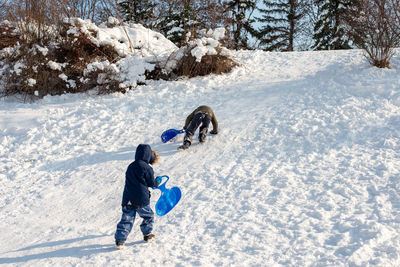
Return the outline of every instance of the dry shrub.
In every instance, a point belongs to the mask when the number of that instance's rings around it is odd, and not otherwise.
[[[370,64],[379,68],[390,68],[390,60],[394,54],[394,48],[400,46],[400,0],[360,0],[355,2],[347,12],[345,17],[345,21],[349,28],[348,33],[358,47],[364,49],[366,57]]]
[[[13,54],[7,56],[4,61],[11,66],[5,71],[6,81],[7,85],[2,94],[6,96],[13,95],[22,95],[24,100],[38,98],[48,95],[60,95],[66,93],[76,93],[85,92],[96,88],[99,94],[109,93],[117,91],[122,93],[124,88],[120,88],[118,78],[110,68],[88,72],[85,77],[85,72],[89,63],[98,61],[115,62],[119,57],[116,51],[110,46],[106,46],[98,47],[89,41],[89,37],[81,32],[77,35],[67,34],[69,28],[69,24],[65,24],[60,27],[58,42],[47,42],[45,47],[38,46],[34,41],[21,45]]]
[[[22,95],[26,99],[40,98],[46,95],[58,95],[66,93],[74,93],[83,92],[93,89],[97,89],[99,93],[112,92],[112,90],[123,91],[119,86],[119,82],[114,70],[108,66],[120,58],[113,47],[107,46],[98,47],[90,41],[97,34],[93,32],[79,32],[79,19],[63,20],[69,15],[71,1],[65,0],[45,0],[41,1],[23,0],[16,0],[7,10],[7,18],[10,22],[4,22],[0,24],[0,65],[8,66],[1,73],[4,78],[0,77],[1,81],[5,85],[1,94],[5,96],[14,95]],[[87,72],[87,66],[92,62],[106,62],[101,70],[95,69]],[[70,28],[75,28],[73,35],[68,32]]]
[[[86,82],[81,85],[82,91],[87,91],[95,89],[99,95],[110,94],[110,93],[119,92],[126,93],[126,88],[120,86],[121,82],[115,78],[115,74],[112,70],[108,69],[103,71],[98,70],[91,72],[86,76]]]
[[[46,62],[46,57],[41,53],[37,49],[34,44],[27,45],[27,44],[20,47],[20,49],[7,58],[8,63],[10,67],[5,73],[7,84],[4,90],[4,95],[22,95],[25,99],[40,95],[42,96],[48,94],[48,91],[58,90],[63,90],[63,88],[58,81],[57,72],[52,70],[44,63],[39,62]]]
[[[232,70],[233,67],[237,66],[237,63],[230,58],[219,54],[215,55],[207,55],[203,56],[200,62],[197,62],[195,57],[188,53],[181,59],[179,65],[178,63],[178,68],[174,71],[176,75],[190,77],[188,78],[199,76],[204,76],[210,74],[217,74],[226,73]]]
[[[7,19],[15,24],[22,39],[29,43],[36,43],[42,45],[46,45],[47,42],[54,41],[57,36],[57,29],[62,20],[66,15],[66,5],[69,0],[15,0],[10,2],[7,12]]]
[[[16,29],[13,25],[7,22],[4,21],[0,23],[0,50],[1,50],[7,47],[12,47],[22,42],[22,39],[21,39],[19,34],[17,34]]]
[[[196,59],[191,53],[195,46],[191,46],[180,49],[184,50],[183,56],[178,56],[181,54],[179,51],[175,54],[172,54],[168,59],[166,63],[157,63],[155,69],[150,72],[146,72],[146,79],[155,79],[172,80],[176,78],[181,76],[185,76],[190,78],[198,76],[205,76],[211,74],[220,74],[229,72],[235,67],[239,65],[231,58],[227,56],[221,54],[221,48],[217,48],[217,54],[213,55],[204,55],[199,63]],[[168,71],[165,66],[171,61],[175,61],[173,69]]]

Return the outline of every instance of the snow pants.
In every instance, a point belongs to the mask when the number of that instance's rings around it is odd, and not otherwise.
[[[150,207],[150,205],[144,206],[146,207],[136,209],[132,207],[128,206],[122,206],[122,217],[120,221],[117,226],[117,229],[115,235],[115,242],[125,242],[128,236],[132,229],[135,219],[137,213],[143,220],[140,226],[141,231],[143,235],[147,235],[151,233],[153,228],[154,218],[154,213]]]
[[[199,133],[199,137],[202,135],[206,135],[209,125],[211,121],[211,116],[207,113],[203,112],[199,112],[195,114],[188,127],[185,131],[185,134],[184,141],[189,141],[191,144],[193,136],[198,127],[200,126]]]

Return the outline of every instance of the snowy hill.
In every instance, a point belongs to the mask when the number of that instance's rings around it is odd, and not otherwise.
[[[243,65],[229,74],[166,82],[154,82],[127,93],[103,96],[69,95],[45,98],[33,104],[23,104],[1,100],[0,112],[0,266],[400,266],[400,54],[395,55],[391,70],[371,68],[359,50],[346,51],[275,53],[256,51],[242,51],[234,53],[234,58]],[[165,217],[156,216],[155,228],[156,240],[148,244],[143,243],[137,219],[124,251],[114,250],[114,232],[121,215],[120,205],[126,167],[133,160],[136,146],[141,143],[147,143],[160,153],[161,161],[153,167],[157,175],[170,175],[169,186],[180,186],[183,195],[180,203]],[[169,128],[181,128],[187,115],[201,103],[213,107],[220,126],[220,134],[213,136],[209,135],[205,144],[194,144],[189,150],[180,152],[175,148],[182,143],[182,135],[176,143],[161,144],[160,133]],[[151,206],[155,205],[160,191],[153,191]]]

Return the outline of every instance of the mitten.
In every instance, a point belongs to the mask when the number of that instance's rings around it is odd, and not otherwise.
[[[218,134],[218,131],[217,131],[213,129],[210,133],[213,134]]]

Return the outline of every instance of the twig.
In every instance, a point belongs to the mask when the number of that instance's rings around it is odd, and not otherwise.
[[[7,0],[3,0],[3,3],[0,4],[0,8],[1,8],[6,4]]]
[[[121,25],[128,39],[131,53],[133,53],[133,45],[130,37],[127,32],[124,24],[123,21],[122,17],[121,17],[117,7],[116,5],[117,4],[112,1],[110,1],[110,3],[113,7],[120,22],[120,27]],[[114,0],[116,1],[118,0]]]

